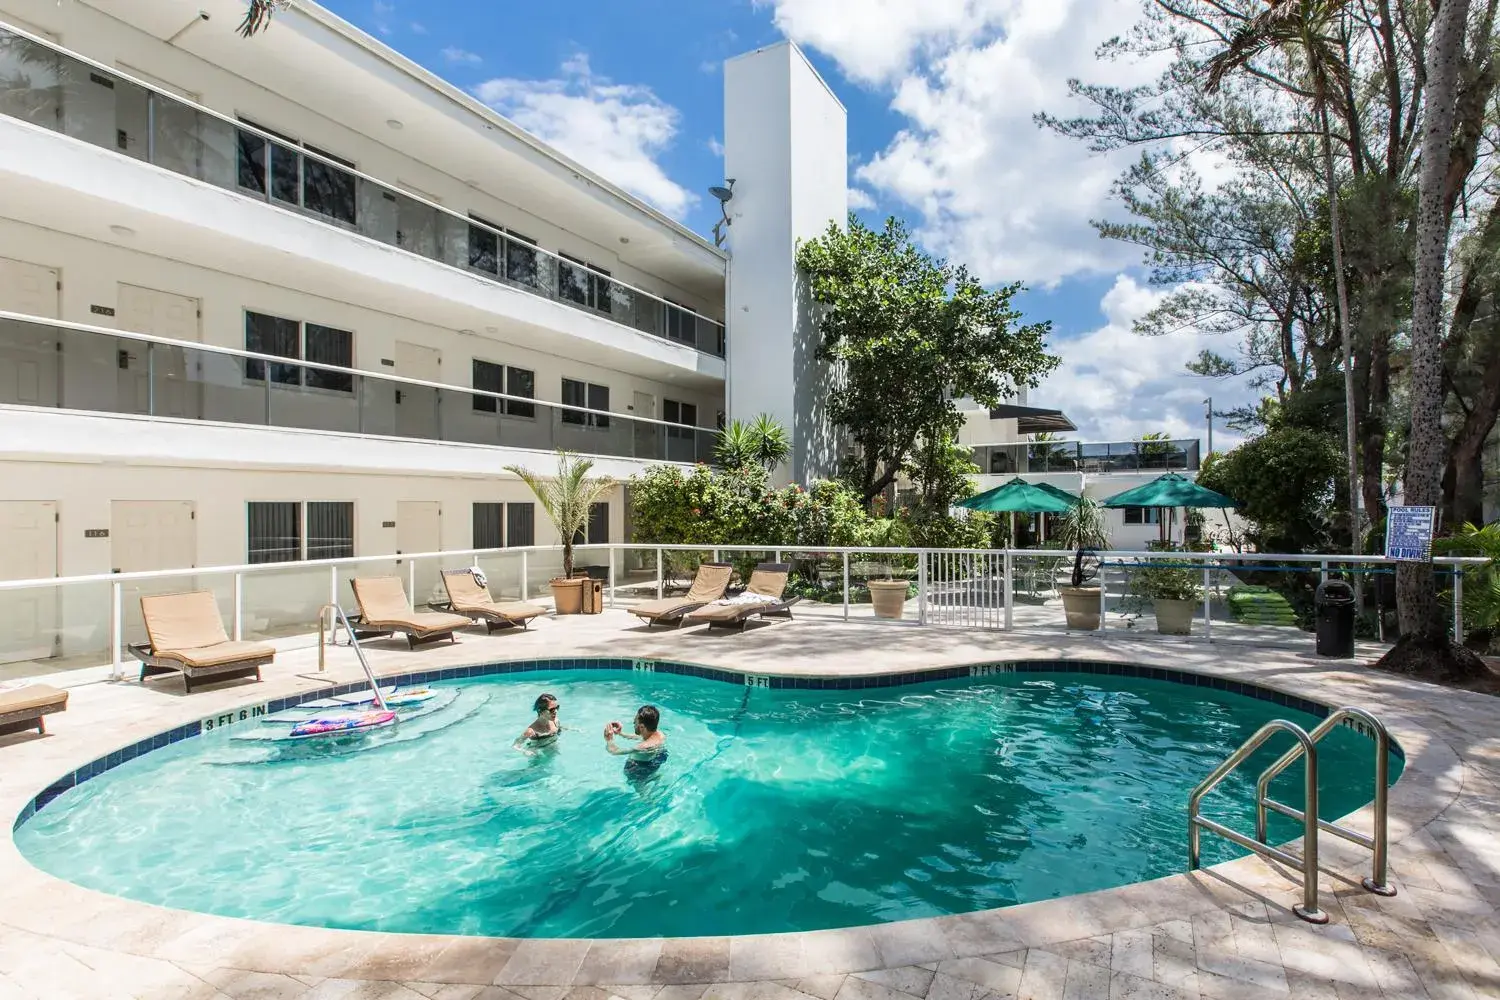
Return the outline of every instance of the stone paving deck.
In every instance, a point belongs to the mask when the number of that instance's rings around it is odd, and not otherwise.
[[[73,688],[69,711],[49,718],[51,735],[0,737],[0,953],[0,998],[188,1000],[795,1000],[1165,1000],[1169,998],[1500,998],[1500,698],[1456,692],[1293,651],[1149,641],[1120,634],[1109,640],[899,627],[815,618],[755,627],[743,634],[645,630],[621,611],[595,617],[541,621],[527,634],[465,634],[457,645],[409,651],[399,641],[368,644],[378,673],[512,659],[595,655],[669,658],[753,673],[870,674],[1000,660],[1082,659],[1142,663],[1234,677],[1324,702],[1362,705],[1380,714],[1407,752],[1407,767],[1391,793],[1392,899],[1361,890],[1369,855],[1323,837],[1323,904],[1332,922],[1317,928],[1289,912],[1302,893],[1296,876],[1255,858],[1121,888],[968,915],[802,934],[655,940],[515,940],[354,932],[277,925],[169,910],[106,895],[52,878],[29,865],[12,843],[10,818],[58,776],[117,747],[190,721],[358,676],[351,651],[335,649],[323,680],[299,676],[316,670],[316,652],[293,641],[260,683],[229,682],[186,696],[178,679],[104,684],[100,668],[48,678]],[[1349,821],[1368,830],[1367,810]]]

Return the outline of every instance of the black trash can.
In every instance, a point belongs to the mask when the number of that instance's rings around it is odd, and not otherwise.
[[[1340,580],[1330,580],[1318,585],[1315,594],[1316,620],[1316,652],[1319,656],[1338,658],[1352,658],[1354,654],[1355,599],[1352,585]]]

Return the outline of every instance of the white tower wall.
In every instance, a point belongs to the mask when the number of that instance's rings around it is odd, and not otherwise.
[[[725,175],[737,181],[729,207],[731,252],[727,296],[728,347],[726,397],[728,416],[744,420],[768,413],[787,427],[794,443],[789,476],[800,483],[834,475],[837,466],[838,444],[823,412],[830,372],[813,357],[819,340],[809,295],[795,265],[796,242],[822,236],[830,223],[844,224],[848,208],[846,111],[797,46],[785,41],[732,59],[725,66]]]

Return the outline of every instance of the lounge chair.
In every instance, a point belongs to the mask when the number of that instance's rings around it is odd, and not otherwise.
[[[547,608],[520,602],[497,603],[493,599],[487,587],[479,583],[471,570],[442,571],[442,579],[449,598],[448,610],[474,620],[483,621],[491,634],[498,629],[518,626],[525,629],[531,620],[547,613]]]
[[[686,615],[685,620],[689,625],[708,624],[710,628],[736,628],[743,630],[750,619],[758,616],[792,618],[791,607],[801,599],[795,596],[789,600],[783,598],[790,570],[790,563],[761,563],[754,571],[744,593],[735,597],[716,601]]]
[[[441,612],[414,612],[408,600],[400,577],[352,578],[351,585],[360,610],[360,630],[380,634],[400,633],[405,634],[410,648],[445,639],[456,643],[455,630],[469,626],[471,620],[463,615]]]
[[[18,689],[0,692],[0,737],[33,729],[42,734],[46,734],[44,718],[46,714],[66,710],[68,692],[45,685],[35,684]]]
[[[679,628],[687,614],[723,598],[733,572],[733,565],[726,563],[701,563],[697,570],[689,592],[683,596],[645,602],[630,608],[630,612],[643,620],[648,627],[663,624],[675,623]]]
[[[192,692],[195,682],[251,676],[261,680],[261,666],[273,662],[275,649],[264,643],[230,640],[225,632],[215,596],[209,590],[178,594],[145,596],[139,599],[149,643],[128,645],[129,651],[142,662],[141,682],[154,675],[182,673],[188,694]]]

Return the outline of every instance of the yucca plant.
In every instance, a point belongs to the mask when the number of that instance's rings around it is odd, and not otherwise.
[[[784,427],[768,414],[760,414],[752,421],[732,420],[719,434],[715,447],[715,457],[719,464],[726,469],[735,470],[757,465],[769,472],[773,470],[785,460],[791,449],[790,439]]]
[[[560,535],[563,551],[563,579],[572,578],[574,539],[587,528],[593,504],[604,500],[617,484],[609,477],[588,475],[595,463],[590,459],[581,458],[564,451],[559,451],[556,474],[550,477],[540,475],[520,466],[506,466],[505,470],[515,475],[528,485]]]

